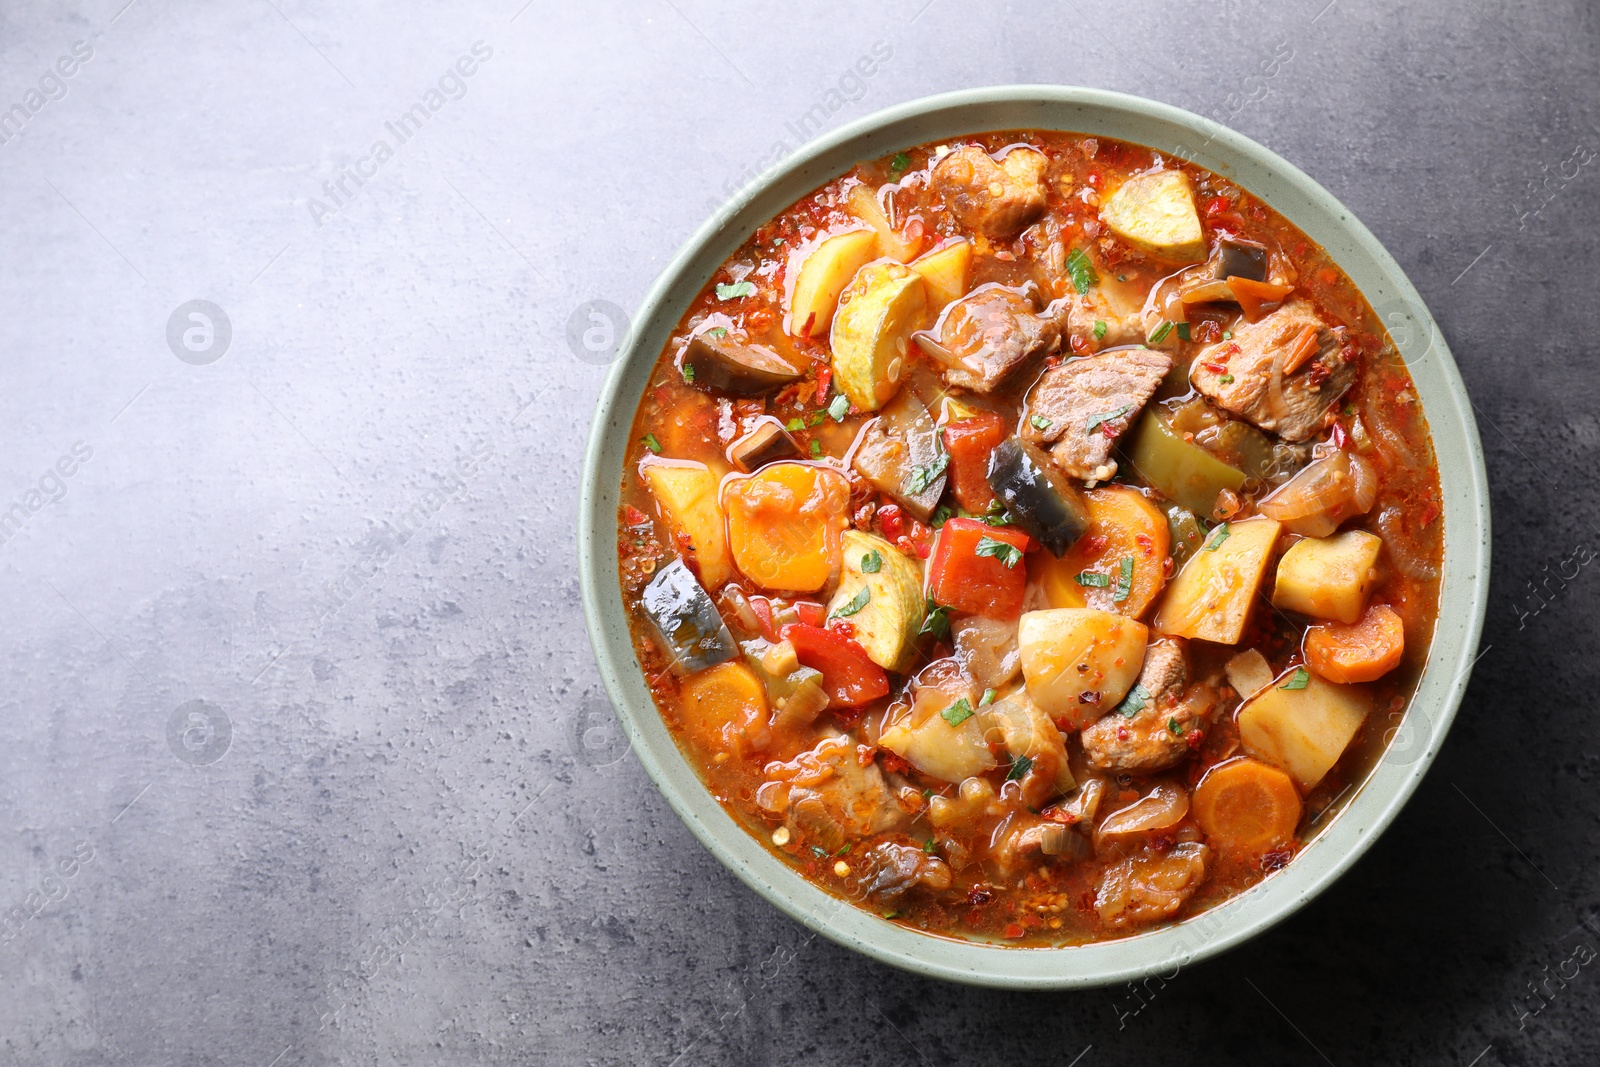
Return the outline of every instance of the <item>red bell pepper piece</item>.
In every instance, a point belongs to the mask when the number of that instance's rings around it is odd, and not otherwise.
[[[793,645],[800,663],[821,672],[823,685],[831,704],[850,707],[862,705],[887,695],[890,689],[888,676],[883,669],[871,661],[859,643],[837,632],[797,622],[783,628],[782,637]]]
[[[805,601],[795,601],[793,607],[797,617],[802,624],[818,627],[823,627],[826,623],[826,609],[824,605],[815,602]]]
[[[753,596],[749,598],[752,609],[757,618],[761,634],[766,640],[775,642],[779,639],[773,623],[771,605],[769,599],[763,596]]]
[[[929,568],[928,593],[935,603],[960,612],[1007,620],[1019,617],[1022,608],[1027,578],[1025,567],[1019,557],[1011,567],[999,556],[978,553],[979,544],[986,538],[1016,548],[1018,558],[1030,545],[1030,537],[1014,528],[991,526],[979,520],[966,518],[951,518],[941,528]]]
[[[1005,421],[997,412],[982,412],[972,417],[948,424],[943,428],[943,441],[950,460],[949,469],[952,492],[963,509],[969,512],[981,514],[989,508],[995,498],[987,480],[987,472],[991,451],[1008,436]]]

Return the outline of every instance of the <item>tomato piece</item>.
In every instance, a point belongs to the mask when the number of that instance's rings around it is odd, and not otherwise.
[[[949,472],[952,492],[964,510],[974,513],[984,513],[996,499],[986,479],[990,454],[1007,436],[1006,423],[998,413],[984,412],[948,425],[943,428],[943,440],[950,459]]]
[[[763,596],[751,596],[749,600],[752,610],[757,618],[762,635],[766,640],[775,642],[779,639],[773,624],[770,600]]]
[[[890,687],[887,673],[869,658],[862,646],[852,639],[834,631],[802,623],[794,623],[784,627],[780,635],[792,644],[801,663],[820,672],[831,704],[849,707],[858,706],[887,695]]]
[[[793,605],[796,615],[801,623],[816,627],[823,627],[826,622],[826,610],[824,605],[815,602],[805,601],[796,601]]]
[[[951,518],[940,530],[929,568],[928,593],[935,603],[960,612],[1000,619],[1014,619],[1020,615],[1026,590],[1027,572],[1020,559],[1031,543],[1027,535],[1014,528],[991,526],[977,519]],[[1013,565],[1008,566],[1003,557],[1011,555],[1002,549],[999,555],[978,553],[985,538],[1016,550]]]

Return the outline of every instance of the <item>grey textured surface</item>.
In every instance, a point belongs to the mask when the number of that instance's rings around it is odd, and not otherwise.
[[[1600,185],[1600,18],[1592,5],[1199,4],[1066,4],[996,18],[949,0],[798,13],[723,3],[308,4],[299,0],[109,0],[84,6],[13,3],[0,12],[0,109],[18,103],[0,150],[0,433],[0,792],[0,1049],[6,1062],[35,1064],[596,1063],[1591,1063],[1600,1058],[1600,896],[1595,657],[1596,414]],[[918,980],[856,958],[784,920],[721,869],[679,825],[617,737],[583,633],[572,554],[579,454],[604,366],[568,339],[569,317],[589,299],[629,308],[709,207],[798,143],[803,115],[824,128],[930,91],[1015,81],[1079,83],[1134,92],[1211,115],[1281,152],[1342,198],[1389,246],[1439,318],[1479,409],[1496,508],[1497,550],[1484,654],[1450,743],[1407,811],[1343,882],[1266,938],[1150,991],[1021,997]],[[222,307],[233,335],[198,352],[168,345],[169,318],[195,298]],[[402,145],[386,125],[422,101],[426,120]],[[880,40],[893,52],[868,79],[846,73]],[[52,71],[80,40],[92,53],[67,79]],[[346,166],[371,176],[331,194]]]

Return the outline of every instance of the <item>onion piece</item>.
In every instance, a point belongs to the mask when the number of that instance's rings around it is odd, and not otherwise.
[[[1187,791],[1176,783],[1164,781],[1156,784],[1147,794],[1131,804],[1107,816],[1096,830],[1096,849],[1103,850],[1109,845],[1117,845],[1131,842],[1138,838],[1175,827],[1188,813],[1190,797]]]
[[[1331,535],[1345,519],[1369,511],[1376,495],[1376,474],[1366,463],[1341,450],[1311,463],[1294,477],[1258,503],[1260,513],[1283,524],[1290,532],[1309,537],[1326,537]]]

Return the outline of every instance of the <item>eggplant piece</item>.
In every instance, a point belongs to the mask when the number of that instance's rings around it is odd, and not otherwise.
[[[1212,256],[1212,280],[1223,281],[1231,277],[1242,277],[1252,281],[1265,282],[1268,264],[1268,250],[1264,244],[1222,235],[1218,240]]]
[[[939,443],[938,429],[927,407],[912,389],[903,389],[863,431],[853,461],[854,468],[876,488],[897,500],[920,521],[927,522],[946,488],[948,462]]]
[[[681,560],[675,559],[659,571],[641,592],[641,603],[654,630],[657,642],[667,655],[673,673],[682,677],[724,663],[738,654],[738,646],[706,591]]]
[[[800,380],[802,375],[770,349],[736,340],[729,336],[712,337],[708,331],[692,336],[685,349],[682,361],[684,368],[693,367],[692,379],[695,383],[736,395],[757,395]]]
[[[1059,559],[1090,526],[1090,514],[1078,490],[1054,468],[1046,454],[1036,446],[1013,435],[997,446],[991,454],[987,475],[989,485],[1013,519],[1017,527],[1037,540]]]
[[[802,452],[795,440],[777,420],[769,417],[761,420],[749,433],[733,443],[728,452],[729,459],[737,469],[744,473],[752,473],[771,463],[802,458]]]

